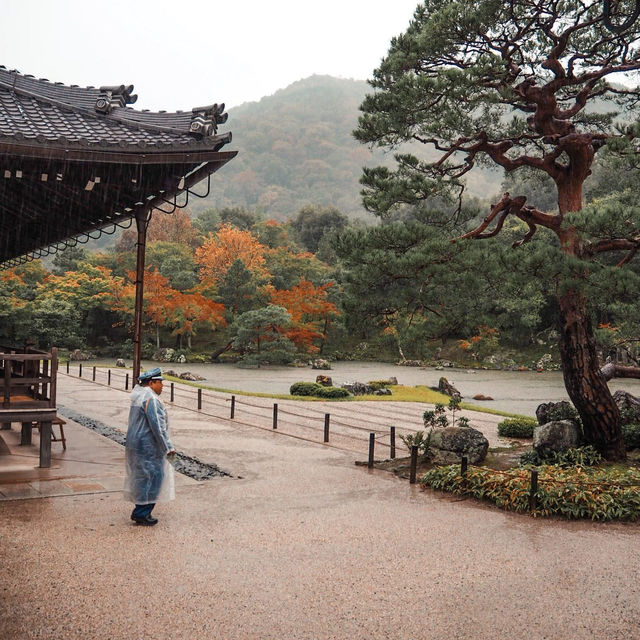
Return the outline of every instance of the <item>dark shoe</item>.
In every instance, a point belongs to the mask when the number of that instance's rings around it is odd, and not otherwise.
[[[148,515],[144,517],[131,517],[137,525],[150,526],[157,525],[158,519],[151,516],[152,515]]]

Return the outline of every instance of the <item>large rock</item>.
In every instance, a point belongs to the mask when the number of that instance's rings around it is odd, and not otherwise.
[[[179,378],[184,380],[191,381],[197,381],[204,380],[206,379],[196,374],[189,372],[184,372],[179,375]]]
[[[579,427],[573,420],[560,420],[558,421],[552,421],[534,428],[533,437],[533,448],[541,455],[548,454],[554,452],[562,452],[575,447],[579,446],[581,436]]]
[[[353,396],[360,395],[371,395],[374,393],[374,389],[369,385],[363,383],[357,382],[351,383],[345,383],[341,385],[341,387],[348,390]]]
[[[173,359],[175,354],[175,350],[170,348],[161,348],[156,351],[152,356],[152,360],[162,362],[171,362]]]
[[[321,370],[331,370],[331,366],[329,362],[327,360],[321,359],[317,359],[313,360],[312,365],[312,369]]]
[[[438,385],[438,390],[442,393],[451,397],[457,397],[459,400],[462,397],[459,391],[448,381],[446,377],[442,376],[444,377],[440,377]]]
[[[640,423],[640,400],[627,392],[619,390],[613,394],[613,398],[622,416],[624,424],[633,423]]]
[[[328,387],[333,386],[332,378],[329,376],[323,375],[320,375],[316,376],[316,383],[321,385],[322,386]]]
[[[578,419],[578,415],[577,412],[571,403],[567,401],[562,401],[556,402],[543,403],[538,406],[535,413],[539,425],[543,425],[554,420],[562,420],[569,419],[577,423]]]
[[[120,358],[119,357],[116,361],[115,366],[118,367],[122,367],[122,368],[126,367],[126,363],[124,359]]]
[[[448,427],[444,429],[433,430],[431,436],[431,445],[434,450],[436,462],[442,464],[454,464],[460,462],[463,455],[467,456],[469,464],[477,464],[485,460],[489,445],[487,438],[478,430],[468,427]]]

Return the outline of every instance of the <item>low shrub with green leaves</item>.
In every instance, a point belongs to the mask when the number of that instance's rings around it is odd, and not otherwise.
[[[631,423],[627,424],[622,424],[622,434],[627,451],[628,450],[640,448],[640,424],[636,423]]]
[[[498,424],[498,435],[503,437],[522,438],[532,438],[534,429],[538,424],[536,419],[532,418],[523,417],[521,418],[509,418],[504,420]]]
[[[593,446],[589,445],[584,447],[571,448],[563,452],[551,452],[545,455],[541,455],[535,451],[528,451],[521,455],[519,461],[519,465],[523,467],[528,466],[553,465],[565,468],[572,467],[577,467],[594,466],[600,464],[602,460],[601,455]]]
[[[322,387],[318,384],[314,382],[297,382],[292,384],[290,388],[290,394],[300,396],[316,396]]]
[[[431,446],[431,441],[432,429],[425,435],[424,431],[419,430],[413,434],[410,434],[406,436],[401,435],[400,438],[410,452],[413,446],[418,446],[418,452],[422,457],[424,459],[428,460],[434,455]]]
[[[335,387],[325,387],[320,385],[319,384],[320,388],[316,394],[318,397],[327,398],[344,398],[350,396],[349,390],[343,388]]]
[[[344,398],[350,395],[346,389],[335,387],[326,387],[313,382],[297,382],[290,386],[290,394],[298,396],[311,396],[331,399],[334,398]]]
[[[633,468],[622,470],[599,468],[578,468],[560,469],[556,466],[542,466],[539,470],[534,516],[547,516],[556,515],[568,518],[588,518],[594,520],[640,520],[640,470]],[[527,468],[503,472],[477,467],[469,467],[465,475],[461,476],[459,464],[434,468],[422,476],[420,482],[425,486],[459,495],[489,500],[501,508],[521,512],[529,512],[530,472]]]

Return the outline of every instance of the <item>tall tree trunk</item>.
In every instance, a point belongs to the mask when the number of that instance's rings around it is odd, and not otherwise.
[[[596,352],[595,339],[585,297],[580,291],[572,288],[559,293],[557,297],[559,310],[560,352],[566,390],[582,420],[584,437],[588,444],[592,444],[607,460],[621,460],[626,458],[626,449],[622,438],[620,413],[600,368]],[[582,171],[567,172],[573,179],[557,181],[559,210],[562,214],[582,209],[582,185],[589,172],[593,153],[585,150],[583,157],[579,153],[571,159],[576,165],[581,165]],[[579,234],[574,227],[564,225],[558,232],[562,250],[566,255],[581,256],[583,251]]]
[[[627,456],[621,433],[619,410],[611,394],[604,376],[600,371],[595,344],[595,340],[584,297],[580,293],[570,290],[558,296],[560,338],[559,342],[565,387],[582,420],[585,440],[599,450],[604,457],[610,460],[621,460]]]

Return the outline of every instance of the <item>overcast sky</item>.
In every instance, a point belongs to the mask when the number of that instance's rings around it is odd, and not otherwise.
[[[419,0],[107,0],[100,2],[85,0],[0,0],[0,65],[49,80],[84,86],[134,84],[139,97],[136,108],[176,111],[223,101],[229,107],[269,95],[299,79],[315,74],[326,74],[347,78],[367,79],[386,53],[391,37],[406,30]]]

